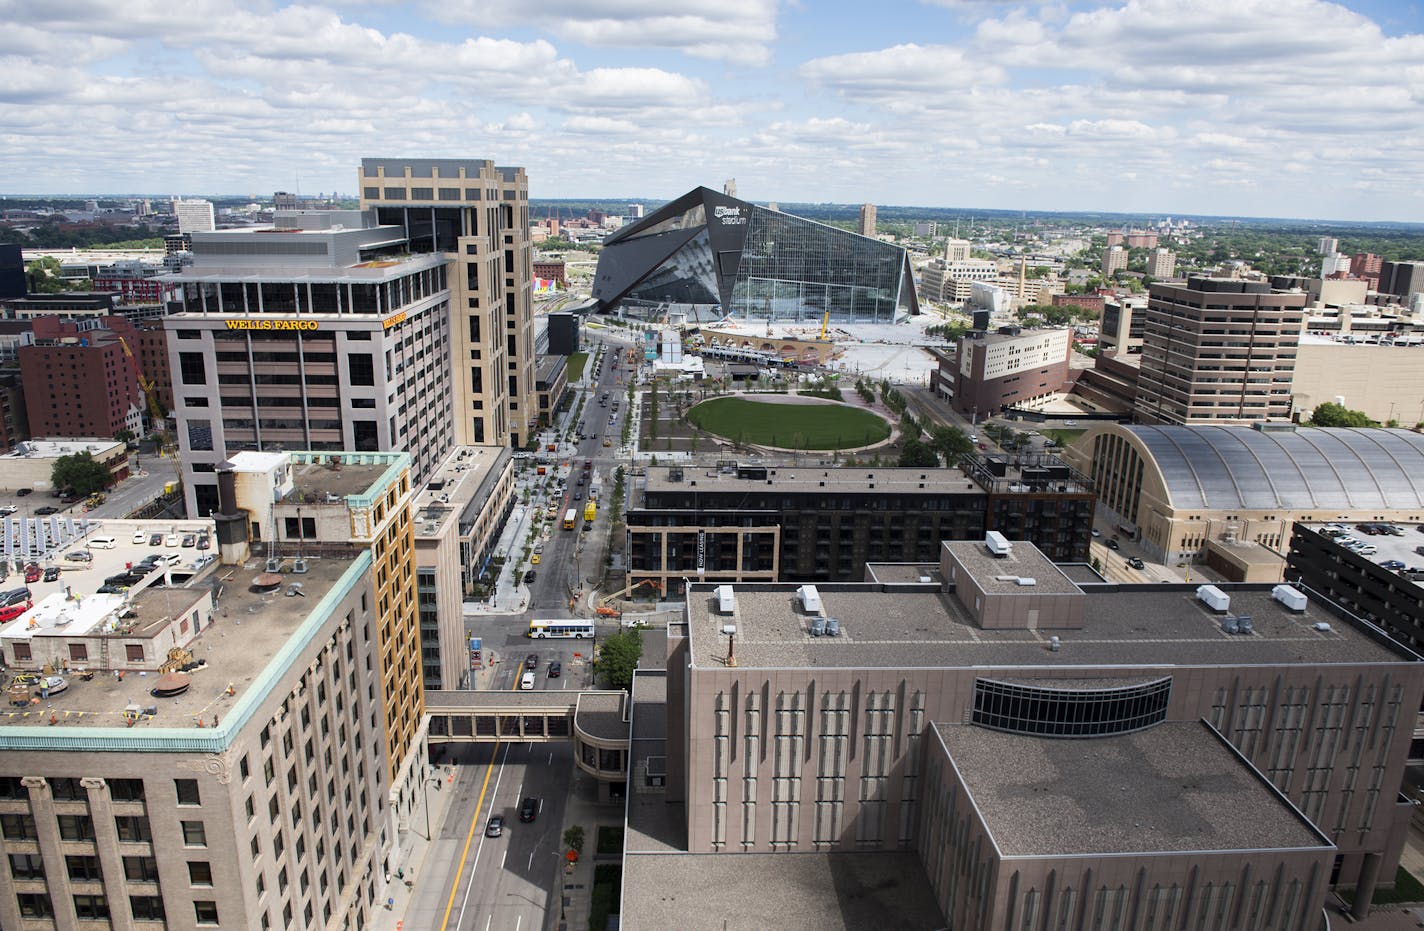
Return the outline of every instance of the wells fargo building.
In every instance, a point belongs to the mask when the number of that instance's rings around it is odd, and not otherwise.
[[[181,285],[181,308],[165,319],[185,492],[189,514],[210,515],[217,503],[216,465],[242,451],[294,449],[366,451],[411,450],[413,479],[418,483],[431,473],[453,444],[453,414],[450,385],[450,294],[445,257],[439,254],[408,255],[405,230],[376,224],[369,212],[324,211],[278,213],[273,228],[193,234],[194,263],[168,279]]]

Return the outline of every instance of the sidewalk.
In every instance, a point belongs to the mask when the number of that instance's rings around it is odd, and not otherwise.
[[[399,831],[400,859],[399,874],[390,875],[381,906],[373,910],[372,931],[396,931],[399,924],[402,931],[433,927],[432,916],[411,913],[417,897],[416,879],[428,869],[436,869],[439,865],[435,860],[450,853],[432,842],[429,835],[438,832],[445,818],[450,801],[454,796],[454,767],[447,763],[432,767],[430,780],[425,787],[421,804],[417,805],[409,817],[409,822]],[[427,861],[433,849],[435,856]]]
[[[621,854],[598,856],[596,852],[598,828],[603,825],[622,827],[624,823],[624,802],[598,803],[598,781],[575,766],[573,778],[560,835],[570,827],[580,824],[585,832],[583,855],[571,868],[559,867],[554,882],[555,897],[562,896],[562,908],[549,910],[550,919],[546,924],[547,931],[583,931],[589,927],[595,866],[603,864],[621,864]],[[561,851],[567,850],[561,843]]]

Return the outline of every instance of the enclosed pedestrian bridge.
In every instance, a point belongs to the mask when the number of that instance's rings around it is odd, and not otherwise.
[[[429,743],[552,742],[574,740],[576,760],[580,768],[602,779],[622,779],[626,768],[629,739],[629,713],[631,706],[627,693],[620,691],[510,691],[432,690],[425,693]]]

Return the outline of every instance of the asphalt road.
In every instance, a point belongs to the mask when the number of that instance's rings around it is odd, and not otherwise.
[[[544,927],[555,901],[560,860],[560,833],[573,770],[571,742],[527,744],[512,743],[467,745],[456,750],[457,778],[448,791],[456,792],[443,822],[435,831],[435,847],[427,857],[426,872],[409,916],[428,916],[430,931],[529,931]],[[532,797],[538,801],[539,811],[533,823],[519,821],[520,801]],[[503,815],[505,823],[501,837],[486,837],[486,824],[493,814]]]

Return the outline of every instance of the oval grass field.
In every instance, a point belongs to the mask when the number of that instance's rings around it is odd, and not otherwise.
[[[736,397],[724,397],[707,400],[692,407],[688,413],[689,420],[702,430],[742,443],[793,449],[826,450],[869,446],[890,436],[890,426],[882,417],[862,409],[838,403],[782,403],[752,400]]]

